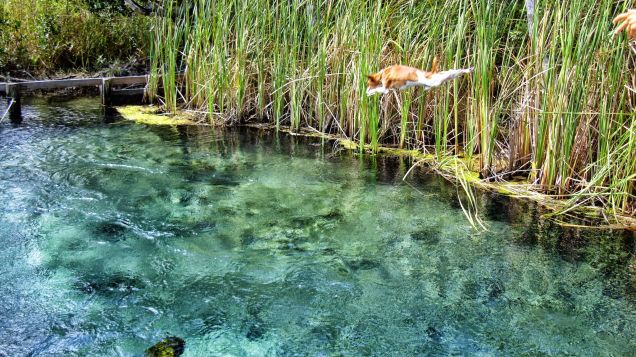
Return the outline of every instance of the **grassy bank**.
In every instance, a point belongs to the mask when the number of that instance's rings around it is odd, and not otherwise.
[[[129,66],[141,64],[144,72],[149,40],[150,18],[130,14],[121,6],[110,5],[118,2],[105,0],[101,1],[71,0],[5,0],[0,5],[0,74],[4,75],[8,73],[24,78],[45,76],[58,72],[81,71],[103,71],[107,75],[118,75]]]
[[[432,152],[439,160],[453,156],[465,156],[482,178],[501,180],[513,175],[527,177],[533,190],[563,197],[574,195],[576,204],[605,206],[609,213],[635,214],[636,136],[635,99],[626,86],[634,82],[634,56],[624,38],[611,39],[611,19],[629,5],[627,1],[581,0],[568,2],[536,1],[530,30],[524,2],[450,0],[428,1],[299,1],[195,0],[187,7],[173,7],[166,2],[168,16],[155,25],[151,50],[152,74],[162,74],[167,110],[174,110],[181,105],[207,114],[210,121],[264,121],[336,134],[376,148],[381,144]],[[475,66],[475,75],[427,93],[417,89],[382,98],[365,96],[365,75],[390,64],[401,63],[429,69],[434,55],[438,55],[443,69]],[[179,93],[175,73],[185,70],[184,90]]]

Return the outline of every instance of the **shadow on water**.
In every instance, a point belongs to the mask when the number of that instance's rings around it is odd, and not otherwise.
[[[565,228],[541,217],[544,212],[533,204],[488,193],[479,193],[480,209],[491,230],[475,233],[465,220],[457,200],[457,188],[423,169],[415,170],[405,183],[402,179],[412,163],[405,159],[356,155],[311,138],[303,138],[246,128],[224,130],[201,127],[163,127],[126,124],[115,118],[103,121],[96,101],[84,100],[61,105],[25,105],[25,121],[19,126],[0,124],[0,277],[0,355],[138,355],[161,340],[188,355],[441,355],[464,354],[505,355],[600,354],[631,355],[636,334],[636,268],[634,232]]]

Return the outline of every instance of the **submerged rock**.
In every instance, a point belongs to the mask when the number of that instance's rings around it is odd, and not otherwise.
[[[184,353],[185,347],[185,341],[178,337],[174,336],[170,336],[161,341],[153,346],[149,348],[145,351],[145,356],[150,357],[175,357],[179,356]]]

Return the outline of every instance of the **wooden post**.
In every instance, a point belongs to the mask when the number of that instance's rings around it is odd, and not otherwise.
[[[100,88],[102,105],[107,107],[112,105],[111,104],[111,78],[102,78],[102,80]]]
[[[11,106],[9,109],[9,117],[12,123],[19,123],[22,121],[21,108],[21,91],[20,84],[16,83],[6,83],[6,92],[10,102]]]

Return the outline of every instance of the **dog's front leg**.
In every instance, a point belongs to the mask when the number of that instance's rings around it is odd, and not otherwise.
[[[370,96],[371,96],[375,94],[385,94],[389,92],[390,91],[382,86],[380,86],[372,89],[368,89],[367,91],[367,95]]]

